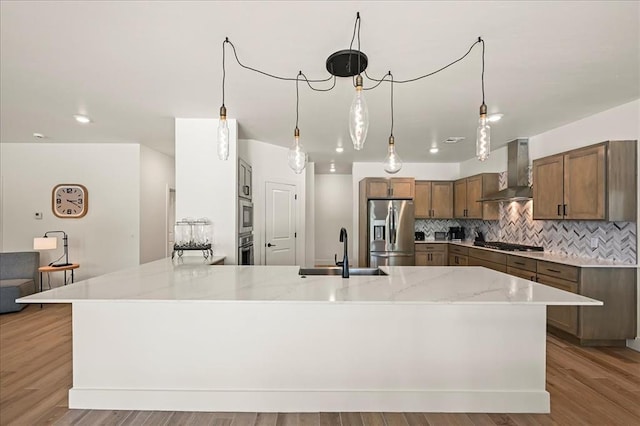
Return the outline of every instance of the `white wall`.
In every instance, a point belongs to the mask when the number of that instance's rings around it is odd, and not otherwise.
[[[248,162],[252,167],[254,216],[254,230],[255,264],[265,264],[265,202],[266,182],[274,182],[295,185],[298,198],[296,208],[296,231],[298,236],[296,244],[296,263],[302,265],[306,262],[305,252],[306,248],[306,228],[305,224],[306,208],[306,173],[297,174],[290,169],[287,162],[288,149],[286,148],[255,140],[240,140],[239,145],[240,156]]]
[[[305,210],[306,213],[305,220],[305,266],[313,266],[315,263],[315,234],[316,212],[316,201],[315,192],[316,184],[315,163],[310,162],[305,169],[306,174],[305,181],[305,197],[306,201]]]
[[[216,147],[218,119],[192,119],[176,118],[175,123],[175,159],[176,219],[180,220],[186,217],[197,218],[209,218],[213,223],[213,231],[214,255],[226,255],[225,264],[236,264],[237,250],[237,125],[236,119],[228,119],[230,138],[229,158],[224,162],[217,157]],[[185,255],[202,256],[200,252],[185,252]]]
[[[343,244],[339,242],[339,232],[342,227],[346,228],[349,238],[349,262],[355,264],[356,260],[352,253],[354,245],[351,240],[353,236],[353,200],[352,175],[336,174],[318,174],[315,179],[316,183],[315,188],[316,205],[315,226],[315,264],[332,265],[334,261],[334,254],[338,254],[338,260],[342,260]]]
[[[464,161],[460,163],[460,177],[467,177],[482,173],[503,172],[507,170],[508,156],[507,147],[505,146],[491,152],[489,157],[486,161],[481,162],[474,157],[474,158]]]
[[[1,143],[0,148],[0,159],[2,178],[2,251],[33,251],[33,237],[40,237],[47,231],[66,231],[69,239],[69,261],[81,265],[75,275],[77,281],[139,264],[140,218],[140,146],[136,144]],[[87,215],[79,219],[62,219],[53,215],[51,207],[51,197],[53,186],[63,183],[78,183],[87,187],[89,204]],[[46,265],[62,254],[62,234],[55,234],[59,237],[57,250],[41,251],[41,264]],[[57,285],[62,284],[62,273],[51,274],[52,284]],[[34,217],[34,212],[41,212],[44,218],[37,221]]]
[[[353,163],[352,172],[352,200],[353,198],[352,234],[350,234],[350,244],[353,255],[350,259],[353,259],[352,266],[357,266],[357,259],[359,254],[358,245],[358,217],[359,181],[366,177],[413,177],[417,180],[452,180],[457,179],[460,175],[460,163],[404,163],[402,169],[396,174],[392,175],[383,171],[382,158],[380,162],[370,163],[357,162]]]
[[[140,263],[145,263],[165,257],[167,244],[167,201],[167,187],[175,189],[175,163],[173,158],[152,149],[141,145],[140,150]]]

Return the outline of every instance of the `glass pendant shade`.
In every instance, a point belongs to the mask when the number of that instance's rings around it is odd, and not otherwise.
[[[369,114],[362,87],[362,77],[358,76],[356,79],[356,93],[350,108],[349,119],[349,126],[350,134],[353,144],[355,150],[361,150],[364,145],[369,125]]]
[[[217,148],[218,158],[221,160],[227,160],[229,155],[229,131],[228,124],[226,118],[226,109],[223,105],[221,108],[221,113],[217,131]]]
[[[477,130],[476,151],[476,156],[479,161],[484,161],[488,159],[490,152],[490,130],[489,121],[487,117],[487,106],[483,103],[480,108],[480,116]]]
[[[383,163],[385,172],[392,174],[397,173],[401,169],[402,165],[402,161],[397,153],[395,149],[395,145],[393,136],[390,136],[389,140],[388,149],[388,154]]]
[[[307,161],[307,157],[302,145],[299,140],[299,131],[296,127],[294,135],[294,141],[291,147],[288,152],[288,163],[290,168],[297,174],[299,174],[305,169]]]

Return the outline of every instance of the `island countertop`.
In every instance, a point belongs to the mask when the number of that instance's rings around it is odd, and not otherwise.
[[[402,304],[531,304],[554,305],[602,305],[602,302],[481,267],[382,267],[388,276],[353,276],[347,279],[337,276],[299,276],[299,266],[213,266],[200,262],[175,262],[170,259],[162,259],[153,262],[96,277],[18,299],[18,303],[59,303],[116,301],[139,302],[267,302],[271,303],[284,302]]]

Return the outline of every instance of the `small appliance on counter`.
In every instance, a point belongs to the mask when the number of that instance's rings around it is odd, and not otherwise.
[[[453,240],[460,241],[464,240],[465,236],[464,228],[459,226],[455,227],[450,227],[448,233],[449,239],[453,241]]]
[[[434,232],[434,240],[437,241],[446,241],[447,237],[447,232],[443,231],[441,232]]]
[[[417,231],[416,233],[415,231],[415,241],[425,241],[425,233],[421,231]]]

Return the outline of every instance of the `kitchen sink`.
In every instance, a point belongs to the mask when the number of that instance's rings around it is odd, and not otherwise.
[[[342,275],[342,268],[338,267],[326,267],[304,268],[301,267],[299,271],[299,275],[306,276],[324,275],[333,276],[338,276]],[[349,268],[349,276],[384,276],[389,275],[378,268]]]

